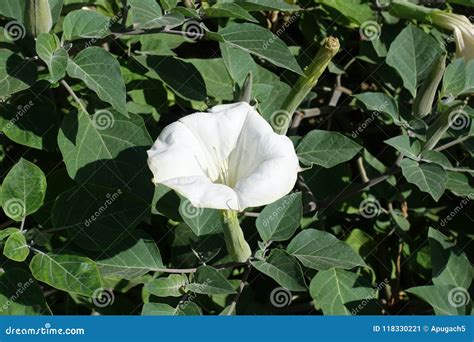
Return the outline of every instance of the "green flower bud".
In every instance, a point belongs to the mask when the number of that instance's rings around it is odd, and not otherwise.
[[[35,37],[42,33],[47,33],[51,30],[52,26],[52,18],[50,6],[48,0],[30,0],[26,2],[24,19],[26,28],[28,32],[29,32]]]

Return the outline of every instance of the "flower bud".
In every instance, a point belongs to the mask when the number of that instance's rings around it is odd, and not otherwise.
[[[24,18],[25,24],[27,31],[31,33],[35,37],[42,33],[48,33],[52,27],[52,18],[50,6],[48,0],[30,0],[26,2],[25,9],[25,14]]]

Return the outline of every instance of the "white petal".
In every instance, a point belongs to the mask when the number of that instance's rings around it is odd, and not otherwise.
[[[237,173],[232,176],[237,180],[234,189],[237,193],[241,210],[247,207],[255,207],[272,203],[290,192],[294,186],[297,178],[297,174],[300,170],[299,163],[291,140],[285,136],[274,133],[271,127],[256,111],[252,110],[248,115],[236,148],[230,156],[229,169]]]
[[[162,183],[173,189],[185,197],[196,207],[203,208],[226,209],[239,210],[238,200],[235,191],[226,185],[212,183],[207,177],[201,176],[194,176],[190,177],[186,177],[174,178]]]

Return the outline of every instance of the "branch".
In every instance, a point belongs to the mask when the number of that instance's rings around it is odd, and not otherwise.
[[[246,269],[245,273],[243,275],[239,285],[238,291],[229,307],[229,310],[227,311],[227,315],[232,315],[232,314],[236,308],[237,303],[246,285],[246,283],[251,271],[251,265],[249,264]]]
[[[153,268],[149,270],[152,271],[166,273],[179,273],[177,274],[186,273],[194,273],[198,270],[198,266],[194,268],[179,269],[159,268]],[[232,262],[234,263],[230,263],[215,265],[209,265],[217,269],[222,269],[233,268],[246,265],[246,263]]]
[[[87,113],[87,110],[81,101],[72,89],[65,80],[61,80],[60,82],[74,99],[85,113]]]

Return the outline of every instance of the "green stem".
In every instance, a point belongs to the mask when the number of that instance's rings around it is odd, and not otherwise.
[[[331,60],[338,51],[340,46],[338,39],[334,37],[327,37],[324,41],[322,46],[309,66],[304,69],[304,76],[300,76],[282,106],[281,110],[287,117],[284,121],[287,125],[277,125],[280,127],[275,127],[275,132],[282,134],[286,134],[292,115],[297,109],[311,90],[317,83],[319,78],[326,68]]]
[[[232,210],[224,210],[222,212],[224,223],[224,236],[227,249],[228,252],[234,262],[246,262],[250,258],[251,254],[251,250],[245,238],[237,217],[237,212]]]

